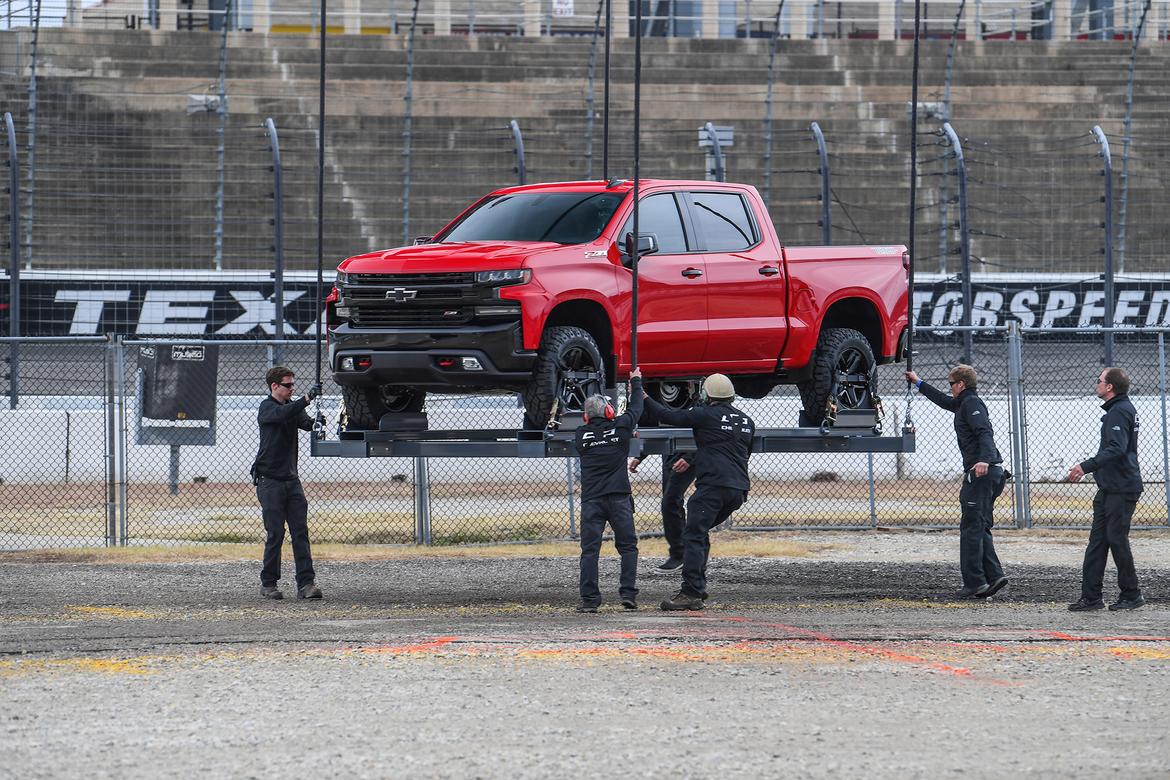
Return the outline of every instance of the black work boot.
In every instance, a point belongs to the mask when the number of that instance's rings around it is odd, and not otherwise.
[[[1068,605],[1068,611],[1091,611],[1103,609],[1105,606],[1103,600],[1099,599],[1092,601],[1086,599],[1083,597]]]
[[[665,561],[656,567],[657,570],[662,571],[673,571],[679,569],[683,565],[683,561],[681,559],[671,556]]]
[[[1001,576],[1001,577],[990,583],[988,589],[985,593],[976,596],[980,598],[989,598],[993,596],[1006,586],[1010,580],[1005,576]]]
[[[1120,598],[1115,602],[1111,603],[1108,608],[1110,611],[1127,610],[1131,610],[1139,608],[1146,603],[1143,595],[1139,594],[1136,598],[1132,599]]]
[[[964,587],[954,594],[954,599],[968,599],[984,597],[989,592],[990,588],[989,584],[984,583],[974,588],[968,587]]]
[[[297,599],[323,599],[323,594],[321,590],[313,580],[298,589],[297,594]]]
[[[268,586],[262,585],[260,591],[262,597],[267,599],[278,600],[283,599],[283,593],[275,586]]]
[[[579,613],[596,613],[598,610],[598,603],[582,601],[577,607],[575,611]]]

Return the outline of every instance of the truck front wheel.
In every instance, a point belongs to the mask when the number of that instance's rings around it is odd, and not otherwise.
[[[581,412],[586,398],[591,395],[602,393],[605,386],[605,369],[600,350],[594,338],[584,329],[573,326],[555,326],[547,329],[542,338],[531,380],[523,392],[525,412],[524,428],[535,430],[554,426],[564,412]]]
[[[347,421],[346,430],[378,430],[381,417],[387,413],[416,413],[422,410],[425,399],[425,391],[401,385],[384,385],[380,386],[341,386]]]
[[[832,403],[839,409],[873,409],[872,381],[876,362],[869,343],[863,334],[851,328],[827,328],[821,334],[818,342],[811,379],[798,383],[807,424],[820,425]]]

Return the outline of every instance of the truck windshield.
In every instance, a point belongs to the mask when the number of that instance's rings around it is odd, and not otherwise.
[[[626,193],[594,193],[550,192],[546,193],[522,193],[502,195],[484,201],[451,229],[436,237],[435,241],[446,243],[485,241],[551,242],[562,244],[583,244],[597,239],[624,198]]]

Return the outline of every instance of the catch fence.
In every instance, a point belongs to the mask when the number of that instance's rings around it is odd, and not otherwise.
[[[183,346],[214,346],[218,354],[215,386],[188,388],[195,397],[214,397],[214,441],[195,444],[140,443],[167,426],[144,417],[140,366],[149,350],[170,349],[175,341],[115,339],[7,339],[1,345],[20,372],[19,393],[0,413],[4,442],[0,457],[0,549],[262,541],[264,531],[248,472],[258,441],[256,410],[264,393],[263,374],[278,351],[303,388],[315,380],[316,344],[304,341],[188,341]],[[308,433],[302,435],[299,470],[309,499],[313,539],[340,543],[447,544],[572,538],[579,515],[579,483],[576,459],[321,458],[308,456]],[[999,525],[1082,528],[1090,521],[1093,483],[1065,483],[1068,467],[1096,452],[1100,411],[1093,390],[1101,362],[1102,341],[1071,330],[987,328],[973,334],[974,352],[966,353],[961,325],[942,330],[919,329],[916,371],[941,387],[948,368],[965,357],[976,366],[1004,461],[1016,478],[996,504]],[[899,367],[885,366],[877,374],[886,434],[897,434],[909,416],[918,434],[913,454],[755,454],[751,459],[752,488],[748,502],[730,520],[735,529],[779,529],[905,527],[956,527],[961,460],[955,444],[951,414],[908,392]],[[1115,332],[1115,362],[1129,370],[1142,426],[1139,441],[1145,489],[1134,518],[1135,527],[1168,527],[1165,330],[1123,329]],[[514,396],[430,396],[426,408],[432,428],[519,428],[523,414]],[[660,468],[651,456],[633,477],[637,527],[641,534],[660,534]],[[780,388],[764,399],[737,401],[762,428],[794,426],[801,404],[793,388]],[[326,436],[336,436],[340,391],[327,376],[320,408],[327,418]]]

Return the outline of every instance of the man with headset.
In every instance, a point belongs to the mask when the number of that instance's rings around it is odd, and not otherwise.
[[[575,446],[580,458],[581,474],[581,548],[579,586],[581,601],[577,612],[596,612],[601,601],[598,579],[598,559],[606,522],[613,530],[615,546],[620,556],[620,580],[619,595],[624,609],[637,610],[637,592],[636,581],[638,550],[633,515],[633,503],[627,467],[630,443],[643,407],[643,395],[640,370],[635,369],[630,373],[631,386],[629,407],[625,413],[617,415],[609,399],[602,395],[591,395],[584,403],[584,424],[576,430]]]
[[[650,398],[645,399],[649,408],[665,424],[693,428],[696,450],[693,467],[696,475],[696,490],[687,503],[686,524],[683,533],[682,585],[678,593],[660,604],[662,610],[698,610],[703,608],[707,593],[706,572],[710,549],[710,530],[727,519],[746,499],[750,484],[747,468],[755,430],[754,421],[745,413],[731,405],[736,395],[731,380],[723,374],[712,374],[703,383],[698,404],[688,410],[672,409]]]

